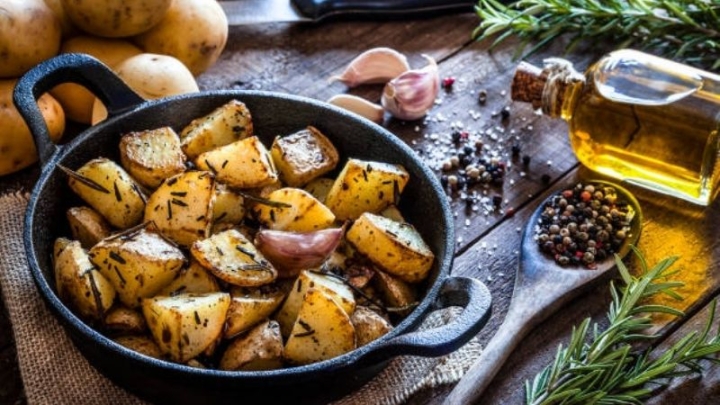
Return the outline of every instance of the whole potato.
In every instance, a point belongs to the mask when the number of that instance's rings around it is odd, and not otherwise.
[[[27,167],[37,161],[37,153],[34,141],[27,125],[15,107],[12,98],[14,88],[17,80],[15,79],[0,80],[0,175],[5,175]],[[51,140],[56,141],[60,139],[65,129],[65,120],[63,111],[59,103],[50,94],[44,94],[38,100],[38,105],[47,124]]]
[[[172,56],[146,53],[142,53],[124,60],[115,66],[115,72],[128,86],[145,99],[156,99],[168,96],[200,91],[193,75],[184,64]],[[106,109],[99,99],[95,99],[93,107],[92,122],[94,124],[105,119],[107,115]]]
[[[86,32],[96,36],[117,38],[132,36],[148,30],[162,19],[170,6],[173,0],[107,0],[103,1],[93,0],[61,0],[64,10],[76,26]]]
[[[60,49],[60,53],[85,53],[93,56],[112,68],[119,63],[128,58],[143,53],[140,49],[127,40],[86,36],[77,36],[64,41]],[[90,124],[92,120],[93,103],[96,97],[83,86],[73,83],[65,83],[52,88],[51,93],[63,107],[67,118],[83,124]]]
[[[184,63],[196,77],[215,63],[225,46],[228,38],[228,22],[225,13],[216,1],[208,0],[175,0],[161,22],[150,30],[135,37],[134,41],[146,52],[172,55]]]
[[[73,24],[62,5],[61,0],[44,0],[47,6],[54,12],[60,23],[61,28],[62,38],[68,38],[77,34],[78,34],[78,28]]]
[[[60,23],[54,12],[43,0],[3,0],[0,4],[0,78],[12,78],[19,77],[36,64],[57,54],[60,46],[61,36],[61,28]]]

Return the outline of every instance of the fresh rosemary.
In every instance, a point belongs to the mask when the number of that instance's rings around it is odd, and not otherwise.
[[[533,44],[525,56],[531,54],[562,35],[567,34],[572,38],[568,50],[581,40],[593,38],[611,43],[618,48],[633,47],[703,68],[712,69],[720,66],[720,0],[516,0],[506,5],[500,0],[480,0],[476,7],[476,11],[481,21],[473,33],[473,38],[482,39],[497,35],[493,46],[514,35],[523,41],[518,53],[523,53],[528,44]]]
[[[677,258],[671,257],[663,260],[649,270],[641,253],[635,250],[643,271],[639,278],[633,277],[620,259],[616,258],[616,263],[625,286],[618,288],[612,283],[610,288],[612,299],[608,312],[609,326],[603,331],[588,318],[573,330],[567,347],[560,346],[553,363],[549,365],[532,380],[526,382],[526,403],[530,405],[568,404],[640,404],[668,383],[674,377],[702,372],[702,360],[719,362],[715,355],[720,352],[720,331],[711,334],[716,302],[712,303],[708,323],[702,332],[695,331],[684,336],[663,353],[655,355],[651,348],[640,350],[636,348],[638,343],[647,342],[655,336],[643,333],[653,326],[651,316],[659,313],[681,316],[682,312],[667,306],[646,304],[646,298],[660,294],[665,294],[676,299],[682,299],[675,291],[682,283],[669,280],[670,268]]]

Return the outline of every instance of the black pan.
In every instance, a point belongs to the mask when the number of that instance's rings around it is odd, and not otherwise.
[[[302,403],[325,403],[355,390],[382,370],[392,358],[400,355],[441,356],[456,350],[479,332],[489,318],[491,298],[486,286],[474,279],[450,276],[454,242],[453,221],[445,195],[435,176],[404,143],[382,127],[328,104],[291,95],[256,91],[211,91],[150,101],[144,100],[131,90],[107,67],[92,57],[80,54],[65,54],[38,65],[20,79],[15,90],[14,102],[33,133],[42,166],[42,172],[34,188],[25,219],[24,241],[30,269],[41,295],[81,352],[98,370],[119,385],[145,399],[158,403],[281,403],[286,400]],[[68,188],[66,175],[57,168],[58,163],[75,170],[89,160],[101,156],[117,159],[119,138],[124,133],[169,125],[178,131],[195,118],[206,114],[233,98],[245,103],[253,115],[254,128],[267,145],[277,134],[289,134],[310,125],[316,126],[333,141],[341,155],[403,164],[412,178],[403,194],[400,205],[409,222],[415,224],[438,258],[425,285],[426,292],[420,304],[390,333],[374,342],[337,358],[309,365],[270,371],[238,372],[198,369],[151,358],[126,349],[89,327],[63,304],[56,294],[50,257],[55,237],[70,235],[65,220],[66,209],[80,202]],[[89,128],[63,146],[49,142],[48,132],[36,103],[37,97],[63,82],[79,83],[95,93],[107,106],[109,119]],[[465,308],[452,323],[432,330],[414,331],[429,310],[458,305]]]

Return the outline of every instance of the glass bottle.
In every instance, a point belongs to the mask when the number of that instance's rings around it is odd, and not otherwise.
[[[570,62],[556,58],[546,60],[542,69],[523,62],[517,69],[512,85],[512,100],[530,102],[548,116],[567,120],[571,144],[579,161],[590,169],[608,176],[702,205],[708,205],[716,195],[720,178],[718,132],[720,108],[720,76],[685,65],[633,50],[621,50],[607,54],[581,74],[574,70]]]

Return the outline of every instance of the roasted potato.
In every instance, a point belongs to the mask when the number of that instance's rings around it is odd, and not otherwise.
[[[397,313],[404,315],[410,312],[417,303],[418,292],[416,286],[407,283],[402,280],[377,269],[371,281],[373,286],[378,292],[384,303],[389,307],[395,308]]]
[[[153,189],[157,188],[163,180],[185,171],[186,156],[181,151],[179,137],[171,127],[163,127],[155,129],[137,132],[131,132],[122,136],[120,142],[120,157],[122,166],[143,186]]]
[[[195,242],[190,249],[192,256],[204,267],[217,277],[230,284],[245,287],[253,287],[268,284],[274,281],[277,276],[277,271],[245,236],[235,229],[230,229]]]
[[[128,336],[120,336],[114,339],[115,342],[129,349],[150,357],[160,359],[162,356],[160,349],[153,339],[147,336],[126,335]]]
[[[336,300],[324,291],[310,287],[305,294],[296,320],[286,343],[284,354],[287,361],[293,364],[307,364],[329,359],[346,353],[356,348],[355,332],[349,316]]]
[[[139,335],[145,333],[147,330],[147,325],[143,316],[139,311],[122,306],[115,306],[109,311],[105,317],[105,327],[110,333],[118,335]]]
[[[62,0],[63,8],[73,24],[87,33],[97,36],[113,38],[128,37],[147,31],[160,22],[168,10],[173,0],[108,0],[100,2],[93,0]]]
[[[277,288],[248,288],[236,287],[231,290],[232,300],[228,311],[224,334],[224,338],[231,338],[245,331],[266,319],[279,307],[285,297],[285,293]]]
[[[271,148],[271,155],[280,175],[280,179],[290,187],[299,187],[303,186],[312,180],[334,169],[339,162],[339,154],[328,138],[312,125],[306,129],[286,136],[279,136],[275,138]]]
[[[217,278],[196,261],[191,259],[189,265],[181,270],[177,276],[173,281],[158,292],[158,295],[177,295],[183,293],[202,293],[217,292],[221,291]]]
[[[220,361],[219,368],[223,370],[240,370],[245,371],[268,370],[281,368],[283,360],[283,341],[280,332],[279,325],[274,321],[268,320],[256,326],[245,335],[237,338],[227,347]]]
[[[253,125],[251,115],[245,104],[237,100],[232,100],[207,115],[193,120],[181,131],[180,136],[182,140],[182,149],[189,159],[193,160],[203,153],[253,135]]]
[[[111,283],[117,291],[118,297],[123,304],[131,308],[139,307],[142,298],[152,297],[175,278],[186,259],[181,250],[147,227],[141,229],[107,238],[91,248],[89,254],[90,260]]]
[[[262,204],[257,204],[253,209],[256,219],[264,226],[270,229],[300,232],[309,232],[327,228],[334,224],[335,216],[327,207],[306,191],[297,188],[285,187],[272,192],[265,197],[276,205]]]
[[[246,213],[243,196],[223,184],[217,184],[215,191],[215,202],[213,206],[213,220],[215,224],[221,223],[232,224],[238,224],[242,222]]]
[[[159,296],[151,298],[147,298],[142,301],[142,310],[149,328],[156,343],[162,352],[175,362],[184,363],[194,358],[215,344],[221,334],[230,300],[229,294],[220,292],[201,294],[182,294],[174,296]]]
[[[349,159],[336,179],[326,198],[325,203],[339,220],[355,220],[362,214],[366,212],[376,213],[391,204],[396,203],[409,179],[409,173],[400,165],[354,159]]]
[[[189,247],[197,240],[205,238],[210,234],[215,193],[215,182],[214,177],[211,173],[204,171],[187,171],[166,179],[149,197],[144,213],[144,222],[152,221],[159,229],[162,234],[184,247]]]
[[[128,228],[140,223],[145,207],[145,197],[133,178],[118,164],[108,158],[97,158],[88,162],[74,172],[66,172],[69,176],[68,183],[71,189],[100,214],[113,226],[122,229]]]
[[[59,49],[61,40],[61,29],[60,22],[51,8],[42,0],[3,0],[0,10],[0,78],[18,78],[37,64],[56,55]]]
[[[321,202],[325,203],[326,198],[329,191],[334,183],[334,179],[326,177],[319,177],[312,180],[303,187],[304,190],[308,192]]]
[[[89,207],[81,206],[79,207],[72,207],[67,210],[66,215],[73,239],[78,240],[84,248],[89,249],[103,239],[107,237],[111,234],[111,228],[108,222],[96,211]]]
[[[215,174],[218,180],[238,189],[257,188],[275,183],[278,178],[276,170],[266,148],[256,136],[251,136],[200,154],[195,161],[196,166],[202,170],[208,170]]]
[[[434,260],[434,254],[426,244],[417,230],[411,225],[405,222],[398,222],[388,218],[370,213],[364,213],[355,221],[346,233],[347,240],[362,254],[377,266],[391,274],[402,279],[407,282],[414,283],[421,281],[426,278]]]
[[[357,306],[350,317],[350,320],[354,327],[357,345],[359,347],[363,346],[381,337],[391,331],[393,327],[388,320],[376,312],[364,306]]]

